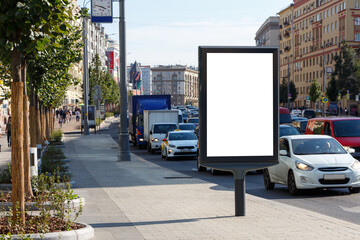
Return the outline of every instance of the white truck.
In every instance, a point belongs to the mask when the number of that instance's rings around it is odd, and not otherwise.
[[[157,150],[161,149],[162,140],[165,136],[168,131],[172,131],[178,128],[178,110],[144,110],[144,138],[147,144],[147,148],[149,152],[153,153]]]

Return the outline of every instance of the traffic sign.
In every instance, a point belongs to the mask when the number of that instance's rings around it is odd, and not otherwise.
[[[323,97],[322,100],[323,103],[327,103],[328,102],[328,98],[327,97]]]
[[[332,73],[333,72],[333,68],[331,67],[326,67],[326,73]]]
[[[350,97],[350,94],[348,94],[350,93],[346,94],[346,97],[349,101]]]
[[[308,96],[306,96],[306,100],[308,100],[309,102],[310,98],[309,96]]]

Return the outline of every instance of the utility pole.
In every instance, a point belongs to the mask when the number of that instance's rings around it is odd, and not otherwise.
[[[119,152],[118,161],[130,161],[129,139],[127,121],[127,100],[126,77],[126,64],[125,31],[125,0],[120,0],[119,3],[119,36],[120,58],[120,118],[119,141]]]
[[[83,76],[84,96],[84,112],[82,113],[84,117],[84,135],[89,135],[89,131],[88,112],[88,103],[89,85],[89,81],[88,62],[88,46],[87,41],[88,43],[87,36],[87,22],[88,18],[84,16],[83,21],[83,29],[84,55],[83,60],[84,68],[83,66],[84,71]],[[87,12],[87,8],[82,8],[85,9]]]

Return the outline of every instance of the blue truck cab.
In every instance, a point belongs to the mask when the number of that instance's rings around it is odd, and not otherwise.
[[[132,141],[134,146],[139,145],[139,148],[146,147],[146,142],[144,138],[144,129],[143,110],[162,110],[171,109],[171,95],[134,95],[129,97],[129,102],[128,100],[129,105],[128,109],[129,113],[129,135]]]

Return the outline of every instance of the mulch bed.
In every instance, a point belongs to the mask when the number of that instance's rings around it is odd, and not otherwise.
[[[0,196],[0,202],[12,202],[12,194],[10,193],[5,193],[1,195]],[[37,199],[33,196],[34,197],[26,196],[25,197],[25,202],[35,202],[36,200]]]
[[[38,216],[34,216],[26,214],[26,222],[25,226],[19,227],[12,227],[14,228],[9,227],[8,217],[4,217],[0,218],[0,234],[8,234],[9,232],[12,234],[22,234],[41,233],[44,229],[45,225],[47,227],[46,232],[55,232],[66,231],[66,222],[56,217],[51,217],[47,223],[43,224],[42,223],[42,219]],[[73,223],[70,228],[73,230],[84,228],[84,225],[77,223]]]

